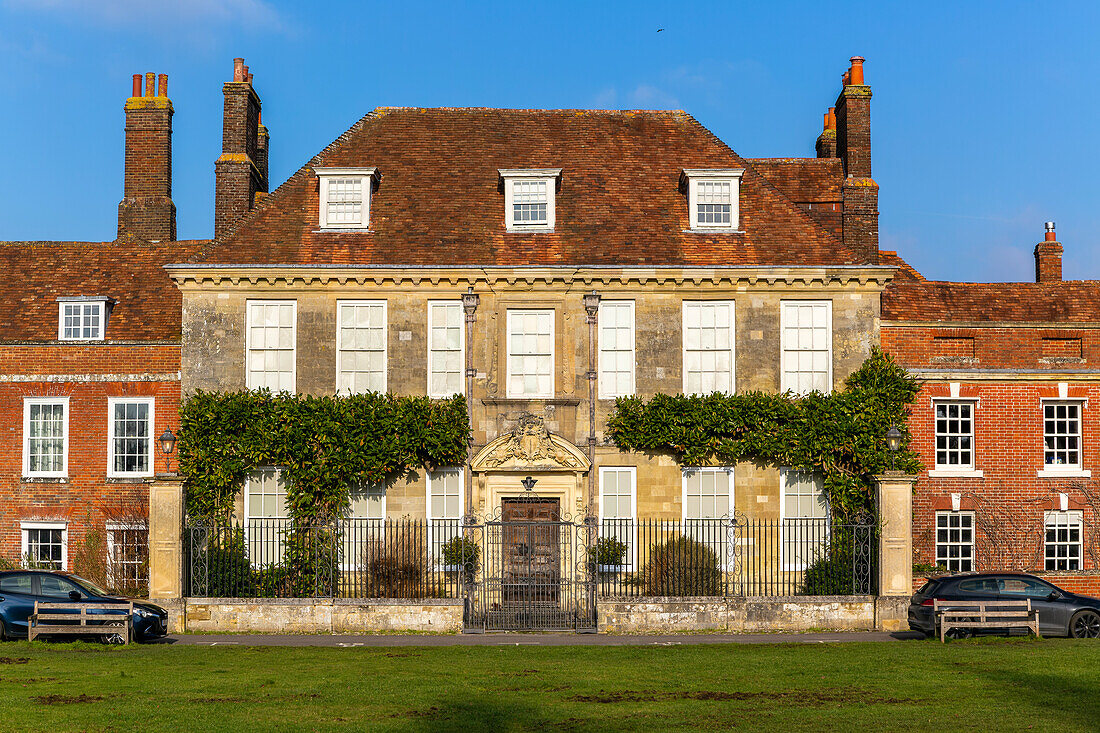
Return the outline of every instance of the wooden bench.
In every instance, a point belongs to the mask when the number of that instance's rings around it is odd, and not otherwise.
[[[1038,611],[1031,608],[1031,598],[1017,600],[983,601],[934,600],[934,612],[941,642],[945,641],[946,632],[951,629],[989,629],[1028,628],[1035,636],[1039,637]]]
[[[89,603],[73,601],[63,602],[42,602],[36,601],[29,621],[28,639],[32,640],[38,635],[91,635],[100,636],[120,633],[126,645],[131,641],[132,633],[133,603]],[[117,613],[101,613],[104,611]]]

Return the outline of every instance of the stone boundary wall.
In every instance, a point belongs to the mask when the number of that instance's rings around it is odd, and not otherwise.
[[[872,630],[907,630],[908,597],[841,596],[801,597],[689,598],[657,597],[598,601],[598,628],[601,633],[668,633],[706,631],[719,632],[792,632],[822,629],[839,631]],[[462,631],[463,601],[459,599],[431,599],[409,600],[189,598],[174,600],[155,600],[169,611],[169,633],[330,633],[419,632],[458,633]]]
[[[174,601],[155,601],[169,610],[169,633],[221,632],[234,633],[362,633],[398,631],[453,633],[462,631],[463,599],[375,600],[347,599],[288,599],[187,598]]]
[[[843,596],[732,598],[683,598],[657,597],[598,601],[599,632],[628,633],[664,633],[701,631],[734,632],[804,631],[820,629],[843,631],[873,629],[891,631],[907,629],[908,597]]]

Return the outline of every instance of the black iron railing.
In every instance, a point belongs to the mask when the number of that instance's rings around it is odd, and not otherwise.
[[[459,520],[389,520],[347,519],[325,526],[302,526],[285,519],[253,520],[243,525],[191,523],[187,530],[187,593],[192,596],[227,597],[461,598],[491,626],[521,605],[523,614],[536,611],[564,625],[554,612],[580,617],[592,611],[592,597],[865,595],[877,593],[877,527],[872,523],[842,523],[826,518],[790,519],[748,519],[739,517],[703,520],[605,519],[590,525],[583,521],[505,522],[498,519],[465,525]]]

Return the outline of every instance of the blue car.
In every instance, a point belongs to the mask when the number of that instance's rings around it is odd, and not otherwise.
[[[117,603],[129,600],[111,594],[86,579],[67,573],[32,570],[0,571],[0,640],[28,638],[29,618],[33,612],[35,602],[51,602],[78,601],[84,603]],[[143,601],[135,601],[132,622],[133,640],[144,641],[163,636],[167,633],[167,611],[157,605]],[[120,634],[104,634],[102,641],[109,643],[120,643],[122,639]]]

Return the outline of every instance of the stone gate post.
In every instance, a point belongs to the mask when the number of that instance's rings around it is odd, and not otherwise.
[[[154,599],[181,599],[183,594],[183,546],[184,512],[183,478],[175,474],[157,474],[149,488],[149,523],[148,532],[149,554],[149,598]]]
[[[891,471],[875,476],[877,500],[880,523],[878,592],[880,596],[909,596],[913,593],[912,584],[913,545],[912,536],[912,502],[913,486],[918,477],[898,471]]]

